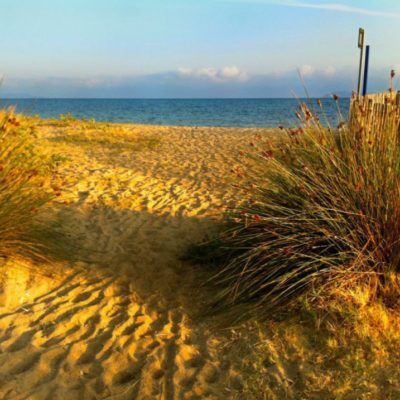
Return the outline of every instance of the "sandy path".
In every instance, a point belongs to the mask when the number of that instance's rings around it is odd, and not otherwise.
[[[41,127],[42,134],[54,149],[69,156],[69,161],[63,165],[61,174],[65,180],[62,197],[55,206],[60,218],[86,251],[86,261],[67,266],[54,265],[54,269],[63,268],[63,277],[39,278],[18,265],[9,265],[4,275],[0,300],[0,399],[203,399],[240,398],[241,378],[234,368],[234,361],[223,350],[225,338],[209,321],[195,317],[207,294],[200,286],[202,271],[180,258],[190,244],[198,241],[213,228],[223,209],[238,193],[232,185],[231,168],[239,162],[240,152],[261,131],[243,130],[128,126],[122,128],[128,135],[160,138],[160,144],[153,148],[134,151],[120,146],[116,149],[105,143],[85,146],[64,139],[77,128]]]

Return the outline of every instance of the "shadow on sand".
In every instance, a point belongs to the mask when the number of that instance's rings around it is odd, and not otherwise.
[[[210,321],[199,317],[199,312],[210,295],[209,289],[200,285],[210,274],[180,258],[188,246],[200,240],[216,223],[210,220],[132,211],[127,209],[115,209],[103,205],[83,206],[76,204],[59,208],[56,213],[57,219],[63,222],[63,230],[81,244],[79,253],[70,258],[75,261],[57,262],[50,266],[44,266],[41,274],[20,265],[6,265],[2,280],[2,294],[0,298],[0,377],[0,393],[5,398],[22,399],[34,394],[39,397],[50,390],[60,396],[74,395],[78,398],[105,398],[116,395],[120,398],[158,398],[161,394],[167,399],[180,398],[205,393],[222,396],[230,376],[230,366],[215,359],[214,351],[209,348]],[[25,382],[20,387],[16,383],[16,379]],[[78,251],[75,244],[70,251]]]

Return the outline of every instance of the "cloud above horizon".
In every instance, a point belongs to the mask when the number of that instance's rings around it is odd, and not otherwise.
[[[290,96],[290,89],[297,90],[301,75],[315,94],[324,94],[331,90],[352,89],[357,78],[359,59],[357,36],[360,25],[366,31],[366,41],[371,47],[371,68],[383,71],[382,82],[387,81],[389,67],[400,62],[400,29],[400,2],[392,0],[207,0],[144,1],[72,0],[65,2],[50,0],[26,1],[22,8],[16,0],[3,0],[3,19],[0,28],[1,37],[7,38],[2,45],[2,58],[0,73],[5,73],[5,83],[0,86],[0,94],[35,96],[88,96],[173,97]],[[376,77],[371,75],[371,86]]]
[[[208,79],[215,82],[221,82],[219,83],[237,81],[241,82],[246,81],[249,77],[247,73],[241,70],[236,66],[226,66],[220,69],[212,67],[209,67],[194,69],[182,67],[178,69],[178,73],[185,77],[191,77]]]
[[[333,92],[338,92],[348,94],[354,89],[357,71],[352,68],[337,69],[329,65],[322,68],[318,68],[311,65],[304,65],[296,69],[280,72],[261,74],[250,74],[236,67],[226,67],[218,68],[212,67],[195,69],[183,68],[173,71],[154,74],[119,77],[111,76],[104,76],[84,78],[60,77],[27,78],[17,77],[6,77],[0,88],[0,97],[44,97],[53,98],[57,97],[76,98],[160,98],[224,98],[245,97],[250,98],[265,97],[292,97],[294,93],[302,97],[304,93],[301,76],[304,80],[308,91],[312,97],[321,97]],[[388,86],[389,70],[370,70],[369,90],[374,91],[386,90]]]
[[[291,1],[263,0],[219,0],[223,2],[242,3],[248,3],[272,5],[285,7],[314,9],[337,12],[351,13],[364,15],[371,16],[391,18],[400,18],[400,13],[396,12],[376,10],[370,9],[369,8],[352,6],[346,4],[340,3],[324,3],[326,4],[307,2],[299,1],[295,0]]]
[[[328,77],[332,77],[337,73],[336,68],[332,66],[328,66],[324,68],[316,68],[313,66],[307,64],[298,68],[298,71],[301,77],[310,77],[314,75],[318,75]]]

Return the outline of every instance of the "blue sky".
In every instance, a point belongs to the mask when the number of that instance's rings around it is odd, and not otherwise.
[[[390,68],[400,69],[400,0],[335,1],[297,0],[98,0],[0,0],[1,9],[0,40],[1,55],[0,72],[4,79],[0,92],[0,96],[77,97],[291,97],[293,92],[303,94],[296,70],[301,70],[311,95],[321,96],[333,91],[349,92],[356,86],[358,51],[356,44],[358,27],[363,26],[367,31],[367,41],[371,46],[371,90],[387,89]]]

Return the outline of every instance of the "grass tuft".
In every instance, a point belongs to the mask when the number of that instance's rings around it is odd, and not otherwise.
[[[48,203],[54,194],[47,186],[48,177],[52,170],[53,161],[35,146],[35,134],[33,126],[22,122],[14,116],[12,110],[1,110],[0,115],[0,257],[7,258],[15,255],[30,256],[39,254],[42,246],[39,233],[42,218],[46,203]]]
[[[400,259],[400,157],[398,113],[369,129],[363,116],[364,110],[355,103],[352,112],[356,117],[350,126],[342,122],[338,130],[324,127],[306,105],[302,105],[298,116],[302,122],[299,129],[282,129],[282,141],[251,143],[255,150],[256,167],[246,175],[240,171],[246,195],[244,201],[229,213],[224,231],[218,239],[218,246],[212,246],[211,257],[222,265],[211,280],[220,289],[214,307],[224,309],[241,304],[249,305],[249,309],[259,314],[267,309],[292,302],[305,292],[312,293],[317,297],[327,288],[354,287],[355,283],[361,281],[370,287],[375,298],[381,295],[390,303],[398,302]]]

